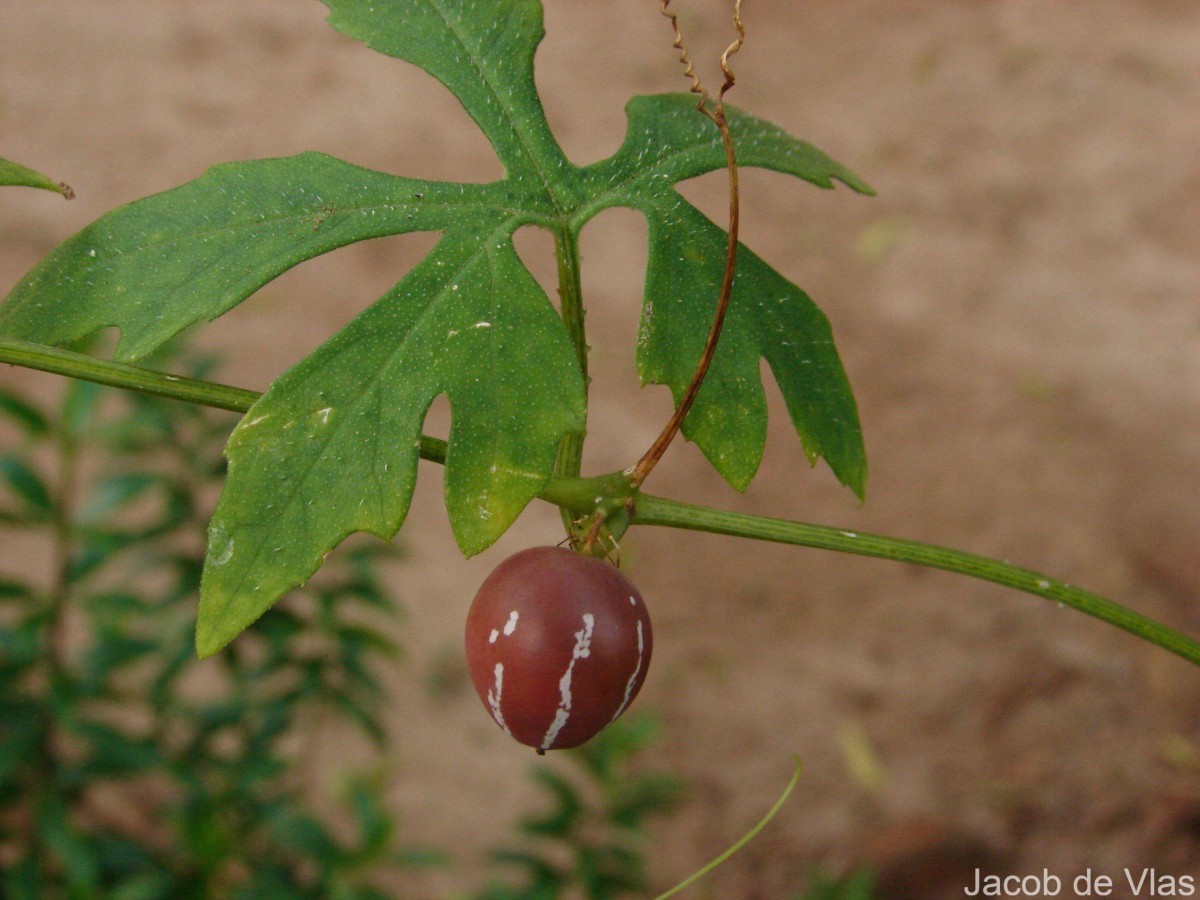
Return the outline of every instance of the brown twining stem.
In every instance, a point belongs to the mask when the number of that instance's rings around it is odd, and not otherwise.
[[[729,181],[729,223],[725,267],[713,321],[704,347],[692,378],[671,418],[652,445],[633,467],[627,470],[630,488],[635,493],[661,458],[681,427],[696,398],[715,353],[728,308],[735,273],[738,242],[739,208],[738,172],[734,146],[724,110],[723,99],[728,90],[734,86],[735,77],[728,60],[743,46],[745,32],[741,17],[741,0],[734,0],[733,21],[738,34],[736,40],[727,47],[719,60],[724,79],[714,104],[695,71],[683,39],[677,16],[670,9],[670,0],[661,0],[661,13],[670,20],[674,35],[674,47],[678,52],[685,76],[691,80],[690,90],[701,98],[696,107],[718,127],[724,145]],[[589,528],[579,549],[589,554],[600,538],[608,512],[601,509],[594,514]]]
[[[725,268],[713,322],[695,372],[673,415],[658,437],[630,472],[630,481],[633,488],[639,487],[662,456],[678,432],[698,393],[713,358],[727,312],[735,274],[738,241],[739,205],[738,171],[732,138],[724,112],[723,99],[727,91],[734,86],[735,78],[728,59],[742,47],[745,34],[740,12],[742,0],[735,0],[733,18],[738,37],[721,55],[720,64],[724,79],[715,103],[711,103],[707,92],[703,87],[688,55],[676,14],[669,9],[670,0],[662,0],[661,13],[670,20],[674,33],[674,46],[685,69],[684,75],[692,80],[691,91],[701,96],[698,107],[719,129],[724,144],[729,178],[729,223]]]

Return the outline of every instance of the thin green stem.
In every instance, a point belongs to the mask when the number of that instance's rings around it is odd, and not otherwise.
[[[675,895],[708,874],[735,854],[753,839],[775,817],[796,787],[802,771],[802,764],[797,756],[793,775],[778,799],[768,811],[755,825],[730,847],[707,864],[671,889],[659,895],[655,900],[664,900]]]
[[[588,373],[588,351],[580,269],[580,256],[577,238],[568,225],[554,231],[561,315],[574,350],[585,387],[585,400],[590,381]],[[565,477],[578,477],[581,471],[585,431],[567,434],[560,443],[554,470],[555,475]],[[564,526],[570,533],[574,524],[571,511],[563,507],[562,513]]]
[[[953,572],[999,584],[1066,605],[1142,638],[1200,666],[1200,642],[1101,596],[1037,572],[978,555],[919,542],[792,521],[710,509],[643,494],[635,505],[632,524],[666,526],[823,549],[898,561]]]
[[[75,531],[73,519],[77,465],[77,434],[65,415],[59,425],[58,475],[52,521],[55,535],[54,573],[46,624],[47,643],[46,659],[53,685],[65,676],[65,653],[62,646],[62,612],[66,607],[71,589]]]
[[[38,774],[34,781],[34,810],[60,801],[61,766],[60,707],[54,699],[69,690],[64,628],[64,612],[68,605],[71,589],[75,532],[73,516],[77,469],[77,437],[67,417],[63,416],[57,424],[57,472],[52,519],[54,541],[52,582],[45,601],[42,626],[44,643],[40,662],[44,668],[47,696],[52,699],[42,707],[43,726],[39,739]],[[36,857],[44,867],[54,866],[54,848],[39,829],[34,829]]]
[[[716,510],[640,493],[637,498],[630,524],[657,525],[825,549],[887,559],[953,572],[1007,586],[1069,606],[1147,640],[1195,664],[1200,665],[1200,642],[1105,598],[1040,573],[973,554],[919,542],[791,521]],[[0,360],[81,379],[244,413],[260,395],[254,392],[97,359],[62,350],[19,342],[0,341]],[[541,492],[540,498],[560,506],[566,518],[594,509],[621,506],[630,498],[629,477],[619,474],[592,478],[555,475]],[[420,440],[420,457],[436,463],[445,463],[447,442],[423,435]]]

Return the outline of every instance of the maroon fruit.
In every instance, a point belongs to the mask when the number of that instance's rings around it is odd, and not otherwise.
[[[638,591],[622,573],[606,562],[562,548],[538,547],[521,551],[502,562],[482,583],[469,612],[466,625],[466,655],[474,688],[497,724],[517,741],[540,750],[568,748],[584,743],[617,718],[637,695],[647,673],[652,647],[650,619]]]

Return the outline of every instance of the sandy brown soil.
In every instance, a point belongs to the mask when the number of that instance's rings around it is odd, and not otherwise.
[[[776,397],[766,462],[744,497],[730,491],[691,447],[676,446],[653,477],[654,492],[719,506],[929,540],[1019,562],[1113,597],[1200,635],[1200,13],[1195,0],[1009,0],[1005,3],[851,0],[747,3],[748,36],[733,101],[815,142],[870,181],[879,198],[819,191],[770,173],[744,173],[746,243],[808,290],[829,314],[859,400],[872,465],[868,502],[861,509],[822,467],[809,471]],[[1200,873],[1200,676],[1177,659],[1070,611],[959,577],[810,551],[647,529],[626,538],[625,562],[656,614],[656,661],[639,704],[662,715],[665,737],[645,763],[674,769],[694,786],[689,803],[655,833],[653,872],[664,887],[730,842],[770,803],[798,752],[807,770],[795,797],[772,828],[695,896],[786,899],[816,864],[836,870],[872,861],[893,881],[889,896],[959,897],[974,866],[1010,871]],[[483,181],[501,174],[485,143],[445,91],[417,70],[373,53],[327,29],[316,1],[41,0],[0,10],[0,155],[30,162],[76,186],[77,202],[11,190],[0,197],[0,292],[66,235],[114,205],[193,178],[214,162],[320,149],[365,165],[413,175]],[[408,836],[455,848],[473,862],[527,803],[529,755],[503,739],[468,692],[431,698],[422,673],[454,657],[467,604],[484,573],[512,549],[561,537],[555,511],[533,508],[495,549],[461,562],[441,508],[439,470],[428,466],[402,540],[410,555],[395,584],[411,616],[401,627],[411,659],[396,687],[394,798]],[[574,160],[600,159],[620,143],[628,95],[681,88],[666,29],[649,0],[549,0],[539,76],[552,121]],[[351,247],[290,273],[205,332],[204,342],[227,353],[226,381],[260,389],[379,294],[430,247],[428,235]],[[589,226],[584,242],[595,380],[587,470],[597,472],[630,464],[670,412],[665,390],[637,391],[631,361],[646,227],[635,214],[612,211]],[[719,2],[681,3],[698,58],[709,58],[726,41]],[[411,883],[406,895],[435,897],[471,881],[471,872]],[[537,276],[552,284],[545,237],[522,240]],[[854,775],[849,745],[871,754],[885,775],[876,783]],[[721,215],[721,180],[686,187],[711,215]],[[6,370],[3,379],[47,387],[45,378]]]

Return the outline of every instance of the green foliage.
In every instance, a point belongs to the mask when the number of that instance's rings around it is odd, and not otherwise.
[[[198,663],[190,648],[191,609],[201,574],[199,507],[223,472],[220,451],[230,420],[206,409],[74,382],[56,408],[44,409],[11,390],[0,390],[8,460],[0,501],[12,510],[9,530],[44,535],[55,547],[55,570],[0,576],[0,895],[14,899],[99,896],[131,900],[216,896],[240,898],[384,898],[371,879],[390,869],[446,864],[446,853],[398,846],[395,817],[380,802],[385,786],[379,774],[350,775],[339,792],[338,822],[315,812],[297,742],[312,740],[314,719],[340,734],[356,731],[381,750],[386,740],[381,714],[387,702],[377,669],[400,651],[380,628],[399,613],[379,582],[379,566],[394,553],[377,543],[344,549],[311,584],[265,615],[220,659]],[[552,801],[549,809],[513,825],[522,845],[494,857],[527,879],[520,889],[496,879],[478,898],[557,898],[576,888],[595,898],[622,897],[645,886],[645,823],[677,802],[681,788],[674,778],[636,770],[634,759],[655,737],[651,720],[627,716],[584,748],[557,755],[531,773]],[[203,375],[206,361],[189,358],[190,375]]]
[[[264,617],[220,662],[198,663],[192,653],[191,626],[201,571],[202,508],[224,471],[219,451],[229,432],[230,418],[195,407],[76,382],[56,409],[44,409],[8,389],[0,392],[7,434],[0,501],[9,512],[6,527],[42,535],[53,550],[54,570],[40,573],[33,566],[0,579],[0,895],[13,898],[110,897],[124,900],[213,896],[269,898],[378,898],[369,874],[413,859],[396,851],[395,820],[380,803],[384,786],[377,777],[348,776],[337,824],[316,812],[295,747],[329,733],[383,743],[383,695],[376,669],[398,649],[380,628],[398,613],[377,578],[386,547],[350,548],[302,593]],[[190,374],[203,374],[207,366],[193,359]]]
[[[59,193],[68,199],[73,198],[73,193],[70,188],[63,184],[54,181],[43,174],[18,163],[0,157],[0,186],[23,186],[37,188]]]
[[[844,878],[829,876],[818,870],[811,876],[807,890],[803,893],[796,896],[793,900],[873,900],[876,896],[874,875],[867,869],[859,869]]]
[[[327,0],[332,26],[378,50],[422,67],[448,87],[489,138],[507,173],[493,185],[423,182],[370,171],[317,154],[220,166],[187,185],[115,210],[64,243],[19,283],[0,312],[0,336],[59,345],[112,325],[121,330],[118,359],[141,359],[187,325],[223,314],[276,275],[305,259],[358,240],[418,230],[442,232],[434,252],[367,311],[276,382],[249,412],[229,443],[229,477],[211,526],[197,639],[202,656],[216,651],[317,568],[328,551],[355,530],[393,536],[407,514],[416,472],[421,423],[434,396],[448,394],[453,416],[445,473],[448,514],[461,550],[471,555],[492,543],[550,479],[559,442],[585,430],[586,392],[575,347],[560,317],[514,253],[513,232],[537,224],[569,243],[596,212],[615,205],[640,209],[649,219],[651,247],[637,363],[642,377],[682,395],[705,340],[724,257],[725,234],[679,196],[674,183],[725,166],[719,135],[685,95],[636,98],[629,106],[629,137],[613,158],[582,169],[569,163],[550,131],[533,80],[533,57],[544,30],[538,0]],[[725,335],[685,431],[734,487],[745,488],[762,458],[766,410],[758,359],[767,358],[810,460],[823,456],[840,479],[861,495],[866,468],[855,405],[824,317],[801,291],[744,248]],[[814,148],[751,116],[731,111],[731,125],[740,160],[832,187],[835,179],[866,193],[861,180]]]
[[[645,825],[649,817],[667,812],[681,799],[682,786],[678,779],[661,773],[636,771],[634,757],[654,739],[654,722],[645,716],[624,716],[581,748],[554,754],[572,763],[570,770],[543,764],[531,773],[548,797],[549,806],[543,813],[520,820],[517,827],[525,838],[523,846],[496,851],[496,861],[517,871],[519,882],[497,881],[475,895],[473,900],[554,900],[567,896],[582,896],[592,900],[601,900],[645,893],[648,885],[644,856],[646,842]]]

